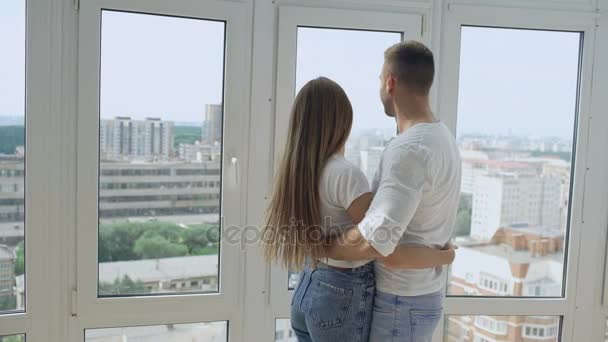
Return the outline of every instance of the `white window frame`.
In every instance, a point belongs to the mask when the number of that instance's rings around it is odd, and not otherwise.
[[[382,31],[401,33],[405,39],[426,40],[422,35],[423,27],[423,15],[410,12],[389,12],[309,7],[282,5],[279,8],[277,68],[276,107],[274,138],[274,166],[278,164],[286,139],[288,128],[290,109],[295,97],[296,77],[297,28],[303,26],[325,28]],[[270,268],[270,296],[271,316],[278,319],[289,317],[290,304],[293,293],[287,286],[288,272],[283,267],[273,264]],[[378,68],[380,73],[380,64]]]
[[[54,306],[58,289],[51,289],[46,285],[59,279],[59,265],[49,262],[47,256],[57,252],[48,247],[53,246],[60,238],[52,234],[58,229],[51,212],[57,207],[52,202],[54,187],[49,181],[58,175],[55,162],[60,152],[53,147],[59,135],[57,127],[53,125],[52,117],[57,111],[57,106],[51,99],[59,94],[57,90],[52,88],[52,68],[57,61],[54,48],[49,41],[49,29],[53,10],[49,1],[39,0],[24,0],[26,8],[25,35],[25,74],[26,82],[25,105],[25,142],[26,146],[25,171],[25,307],[23,312],[0,314],[0,331],[7,336],[25,334],[29,340],[45,340],[53,322],[47,316],[50,307]]]
[[[76,124],[93,133],[98,121],[97,112],[77,111],[77,94],[81,95],[79,106],[90,107],[97,99],[93,83],[78,84],[78,24],[80,20],[81,62],[88,54],[90,66],[98,62],[98,42],[83,41],[82,35],[95,36],[90,20],[99,20],[90,8],[103,4],[139,12],[191,16],[234,18],[241,44],[237,53],[227,53],[226,58],[240,59],[235,67],[226,66],[227,78],[231,70],[241,70],[240,86],[225,89],[239,99],[231,106],[243,113],[242,139],[248,146],[225,152],[224,157],[237,156],[241,188],[239,220],[252,224],[260,223],[272,179],[273,156],[278,154],[282,136],[274,136],[281,124],[285,126],[295,81],[285,80],[291,70],[283,65],[295,62],[295,43],[285,43],[285,7],[307,6],[294,21],[307,25],[324,17],[329,27],[339,27],[341,23],[368,29],[370,23],[406,25],[404,17],[418,16],[424,29],[421,39],[434,49],[438,69],[432,100],[439,102],[438,115],[454,129],[458,79],[459,39],[453,39],[459,23],[508,27],[574,29],[596,33],[595,52],[590,42],[594,35],[586,34],[579,143],[577,147],[577,172],[585,171],[585,178],[576,187],[573,221],[568,261],[568,278],[565,298],[447,298],[445,313],[455,315],[563,315],[562,341],[604,341],[608,311],[608,279],[602,287],[605,265],[595,260],[604,260],[608,227],[608,194],[605,177],[608,172],[608,134],[608,115],[604,115],[608,104],[608,68],[603,62],[608,56],[608,0],[553,0],[533,1],[485,0],[415,1],[391,0],[287,0],[265,1],[241,0],[82,0],[28,0],[27,18],[26,227],[26,312],[0,316],[0,333],[8,335],[27,333],[28,341],[57,341],[82,342],[84,328],[229,320],[230,341],[260,340],[269,342],[274,335],[275,319],[289,316],[290,291],[286,289],[286,270],[265,265],[258,246],[246,246],[246,259],[235,251],[226,252],[227,263],[233,265],[237,280],[220,295],[207,295],[122,299],[117,303],[104,303],[96,298],[96,272],[86,268],[96,264],[96,253],[91,249],[91,234],[96,234],[97,224],[76,211],[76,207],[90,206],[96,195],[85,196],[75,183],[92,179],[92,164],[96,166],[96,139],[77,131]],[[594,59],[593,97],[590,103],[590,59]],[[439,326],[435,341],[443,341],[443,321]],[[91,150],[95,153],[84,157],[89,166],[83,164],[82,152]],[[226,275],[226,264],[222,264],[222,276]],[[70,298],[70,288],[79,289]],[[342,13],[334,18],[330,13]]]
[[[229,325],[229,340],[237,341],[242,339],[241,323],[243,311],[243,264],[239,245],[221,241],[219,270],[220,286],[218,293],[202,294],[146,296],[115,298],[97,298],[98,276],[97,272],[98,196],[98,167],[99,83],[101,27],[100,22],[102,9],[200,19],[218,20],[226,22],[225,29],[224,118],[224,137],[222,161],[222,201],[223,231],[228,227],[244,227],[245,217],[245,199],[241,194],[247,182],[246,169],[240,165],[247,165],[247,147],[249,116],[249,102],[242,99],[249,99],[250,55],[251,37],[247,34],[250,14],[246,5],[232,2],[218,1],[174,0],[169,2],[162,0],[88,0],[80,3],[79,25],[77,173],[77,197],[76,225],[77,229],[76,270],[77,277],[75,287],[71,329],[71,341],[84,341],[84,329],[222,321],[227,321]]]
[[[439,116],[455,133],[458,98],[460,46],[462,26],[478,26],[583,32],[584,36],[580,74],[580,82],[576,155],[576,162],[573,170],[576,180],[572,190],[569,241],[565,263],[564,298],[507,298],[446,297],[444,315],[471,315],[480,314],[498,316],[504,315],[525,316],[562,316],[562,341],[588,340],[580,337],[573,340],[575,315],[581,315],[576,310],[577,294],[577,285],[580,281],[576,275],[581,273],[579,263],[586,251],[580,248],[582,233],[590,234],[598,228],[586,224],[587,220],[601,214],[601,207],[583,208],[586,197],[585,181],[589,147],[596,142],[589,141],[589,126],[591,98],[591,84],[594,60],[594,45],[596,31],[594,14],[587,12],[566,13],[558,11],[485,6],[464,4],[449,4],[442,23],[443,32],[441,49],[443,56],[440,71],[442,78],[439,90],[440,97]],[[443,331],[438,334],[436,341],[440,341],[443,335]],[[585,333],[577,329],[577,334]],[[445,329],[442,324],[439,330]]]
[[[592,314],[593,320],[594,341],[604,342],[608,336],[608,215],[605,214],[597,218],[597,224],[605,229],[595,237],[601,245],[602,251],[596,255],[602,255],[605,261],[602,270],[595,269],[597,275],[603,270],[603,279],[601,280],[596,276],[593,280],[598,283],[603,280],[601,290],[597,291],[594,301],[597,305],[595,306]],[[603,63],[599,63],[596,67],[594,77],[594,94],[602,91],[605,93],[608,88],[608,67]],[[606,37],[608,34],[608,0],[600,1],[600,12],[601,16],[598,20],[598,37]],[[603,127],[603,133],[608,125],[608,118],[604,115],[599,115],[595,117],[599,120],[599,127],[593,127],[597,134],[603,139],[598,142],[601,146],[608,146],[608,137],[604,134],[599,133]],[[604,113],[608,105],[608,97],[604,96],[597,96],[593,98],[593,107],[592,111],[599,114]],[[608,57],[608,41],[605,39],[598,39],[596,49],[596,59],[603,61]],[[605,175],[608,171],[608,157],[604,153],[593,160],[597,169],[596,173],[602,173]],[[605,180],[600,180],[601,176],[595,176],[594,180],[604,185],[597,190],[602,193],[597,198],[604,207],[608,207],[608,191],[606,191]],[[589,154],[600,153],[601,148],[597,147]]]

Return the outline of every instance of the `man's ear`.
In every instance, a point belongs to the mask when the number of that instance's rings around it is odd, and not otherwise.
[[[396,80],[394,76],[393,75],[389,73],[387,76],[386,83],[386,87],[387,93],[388,93],[392,95],[394,92],[396,85]]]

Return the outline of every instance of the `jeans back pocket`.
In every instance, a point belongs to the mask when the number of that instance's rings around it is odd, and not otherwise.
[[[412,341],[419,342],[429,342],[432,340],[433,334],[441,318],[442,310],[410,310],[411,323],[412,337]]]
[[[353,289],[342,287],[320,280],[314,282],[314,290],[310,291],[312,295],[311,302],[309,309],[309,316],[320,329],[327,329],[339,327],[343,325],[351,308],[351,303],[353,295]]]

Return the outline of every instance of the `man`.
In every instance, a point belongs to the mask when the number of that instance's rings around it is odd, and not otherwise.
[[[344,233],[343,239],[336,239],[328,249],[329,257],[345,260],[354,260],[376,258],[375,268],[377,292],[375,299],[370,341],[376,342],[395,341],[429,342],[441,317],[443,301],[443,268],[411,270],[391,268],[393,261],[384,263],[382,259],[393,253],[397,245],[408,244],[439,248],[444,247],[449,241],[455,221],[460,190],[461,165],[457,145],[453,136],[446,126],[437,120],[430,108],[429,95],[435,72],[433,53],[420,42],[409,41],[396,44],[386,50],[381,79],[380,95],[386,114],[396,119],[399,135],[392,140],[383,153],[379,168],[372,185],[374,196],[373,202],[362,222]],[[393,257],[389,260],[400,260]]]

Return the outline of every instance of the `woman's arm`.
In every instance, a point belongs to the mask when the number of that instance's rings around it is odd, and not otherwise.
[[[354,200],[347,209],[348,214],[352,221],[355,226],[362,221],[371,203],[374,195],[370,192],[368,192],[363,194]]]
[[[442,250],[425,247],[398,246],[392,254],[382,260],[387,267],[397,269],[420,269],[429,268],[452,264],[455,258],[455,251],[456,247],[449,242]]]

